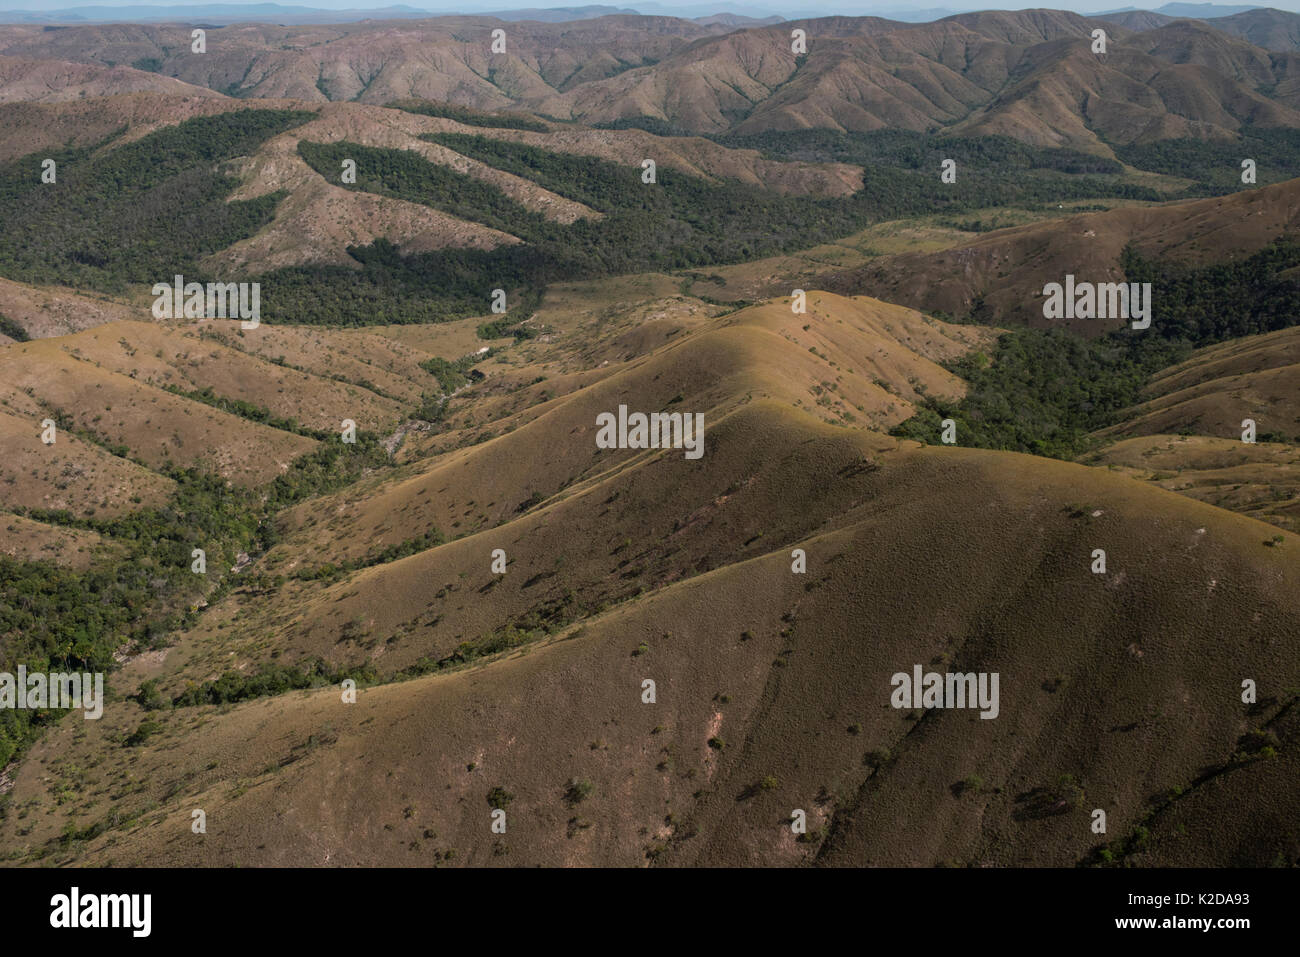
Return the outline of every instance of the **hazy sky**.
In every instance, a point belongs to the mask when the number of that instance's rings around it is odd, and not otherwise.
[[[1085,13],[1135,6],[1144,9],[1157,9],[1167,1],[1141,3],[1130,0],[1047,0],[980,3],[969,0],[921,0],[911,3],[888,0],[865,2],[850,0],[746,0],[710,3],[706,0],[664,0],[652,2],[605,0],[600,5],[634,9],[646,12],[679,12],[697,16],[709,12],[731,12],[759,15],[776,13],[789,18],[832,13],[851,15],[886,15],[906,10],[945,9],[955,11],[1040,8],[1064,9]],[[399,5],[437,12],[485,13],[495,10],[588,6],[590,0],[469,0],[268,0],[284,6],[298,6],[322,9],[368,9]],[[73,7],[109,7],[164,6],[173,10],[199,6],[242,5],[240,0],[0,0],[0,10],[48,11]],[[1276,0],[1264,5],[1300,12],[1300,0]]]

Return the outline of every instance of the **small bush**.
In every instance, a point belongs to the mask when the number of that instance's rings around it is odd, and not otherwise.
[[[571,805],[575,805],[585,800],[594,791],[594,785],[589,780],[576,778],[570,780],[567,786],[565,797],[566,802]]]

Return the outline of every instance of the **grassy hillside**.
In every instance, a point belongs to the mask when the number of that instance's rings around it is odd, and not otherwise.
[[[941,366],[996,348],[990,330],[941,323],[893,305],[812,292],[802,316],[785,301],[702,313],[663,276],[612,288],[567,286],[538,309],[550,331],[479,363],[487,377],[459,386],[442,423],[394,460],[328,443],[268,490],[204,503],[200,474],[176,474],[179,516],[225,516],[204,532],[179,525],[150,550],[156,576],[197,533],[251,552],[253,564],[207,596],[208,607],[153,626],[159,653],[130,658],[111,680],[118,698],[93,728],[53,725],[17,769],[0,828],[13,862],[284,864],[1153,864],[1183,860],[1268,864],[1300,856],[1286,821],[1294,810],[1295,721],[1296,541],[1263,524],[1113,471],[999,451],[919,447],[883,434],[932,396],[958,402],[963,381]],[[706,456],[593,449],[594,414],[617,405],[706,412]],[[918,665],[1001,674],[1000,717],[888,706],[891,675]],[[149,513],[120,524],[81,524],[132,549],[161,538]],[[1170,380],[1229,374],[1249,359],[1232,351],[1191,363]],[[298,331],[280,341],[306,364],[321,341],[379,334]],[[1228,811],[1244,786],[1267,789],[1252,828]],[[504,804],[511,824],[504,838],[486,829],[488,811]],[[787,825],[794,807],[809,813],[809,835],[797,840]],[[357,705],[342,704],[337,683],[349,676],[361,685]],[[94,580],[68,573],[38,580],[87,590]],[[191,841],[191,808],[206,809],[209,833]],[[1241,678],[1260,681],[1260,704],[1241,704]],[[1108,811],[1106,836],[1088,828],[1094,807]],[[53,615],[50,642],[80,626]],[[656,681],[657,703],[640,703],[643,679]],[[506,574],[492,574],[492,549],[506,550]],[[1107,550],[1108,571],[1092,572],[1093,549]],[[792,549],[804,549],[808,571],[792,572]],[[78,653],[110,645],[106,630]]]
[[[840,292],[871,288],[880,297],[945,316],[966,317],[980,322],[1047,328],[1065,326],[1093,338],[1124,326],[1123,320],[1054,320],[1043,317],[1043,287],[1050,282],[1062,282],[1068,273],[1088,282],[1115,282],[1123,280],[1132,250],[1140,259],[1164,262],[1171,277],[1175,264],[1198,269],[1222,265],[1229,269],[1281,239],[1293,239],[1300,229],[1300,178],[1273,185],[1243,188],[1226,196],[1157,205],[1131,205],[1078,215],[1062,211],[1056,218],[1000,229],[932,250],[920,249],[882,256],[820,277],[823,287]],[[1257,280],[1242,276],[1233,280],[1235,291],[1249,290]],[[1182,307],[1195,308],[1181,291]],[[930,278],[925,284],[914,281],[919,274]],[[1212,281],[1208,273],[1201,278],[1204,285]]]
[[[66,337],[11,344],[0,353],[6,387],[0,391],[0,426],[10,450],[0,470],[6,514],[0,547],[4,586],[0,598],[0,659],[37,670],[84,669],[113,672],[119,655],[153,650],[225,592],[240,553],[260,554],[275,543],[274,515],[286,507],[391,467],[391,457],[378,435],[398,426],[427,393],[437,394],[437,380],[418,366],[429,354],[393,343],[384,352],[365,339],[353,345],[321,333],[244,334],[235,322],[165,325],[117,321]],[[0,765],[30,744],[55,717],[54,713],[5,710],[0,727]],[[346,416],[358,425],[356,445],[342,444],[339,428]],[[192,573],[193,549],[206,552],[206,573]],[[41,442],[44,419],[57,422],[54,444]],[[328,339],[339,358],[323,362],[319,351]],[[295,368],[285,354],[317,370]],[[366,356],[343,361],[350,348]]]
[[[342,705],[337,687],[213,708],[118,709],[79,737],[62,725],[17,777],[12,807],[36,811],[48,800],[34,768],[76,792],[63,814],[7,818],[6,845],[50,862],[274,864],[896,864],[1038,864],[1203,862],[1265,865],[1300,855],[1286,822],[1296,809],[1294,789],[1283,783],[1295,765],[1295,658],[1269,636],[1297,634],[1295,559],[1261,544],[1258,523],[1084,467],[981,451],[937,449],[883,456],[878,470],[857,476],[864,501],[799,543],[810,555],[807,576],[791,575],[788,544],[685,581],[673,582],[525,647],[457,670],[363,689],[357,705]],[[889,676],[916,663],[1002,673],[1001,720],[984,722],[972,713],[888,708]],[[819,476],[825,442],[851,447],[861,434],[836,432],[769,403],[751,410],[761,431],[803,434],[817,454],[792,461],[785,478]],[[1250,828],[1230,806],[1244,785],[1270,795]],[[1261,705],[1248,708],[1238,698],[1243,675],[1261,678]],[[195,841],[186,827],[192,806],[207,809],[209,833]],[[1106,547],[1113,565],[1105,577],[1089,572],[1089,551]],[[808,811],[809,835],[797,841],[787,825],[794,807]],[[490,833],[487,813],[504,805],[510,822],[506,836]],[[1088,828],[1094,806],[1109,813],[1105,837]],[[657,704],[640,703],[645,677],[657,681]],[[1238,652],[1222,655],[1224,633],[1238,636]],[[722,454],[747,433],[717,438]],[[128,760],[138,785],[121,785]]]
[[[293,95],[258,108],[131,93],[92,119],[80,108],[0,111],[60,142],[58,184],[39,183],[39,153],[0,166],[0,670],[103,670],[110,696],[101,722],[44,711],[0,711],[0,859],[14,865],[1255,866],[1300,864],[1300,603],[1300,207],[1286,90],[1281,59],[1177,23],[1120,38],[1109,61],[1084,54],[1090,20],[1045,11],[969,15],[904,30],[875,19],[816,20],[813,57],[788,57],[788,27],[733,31],[669,20],[655,43],[630,37],[614,17],[599,44],[577,27],[562,58],[483,62],[450,33],[410,71],[405,25],[379,43],[368,24],[322,29],[312,47],[270,50],[263,27],[231,34],[202,81],[233,93]],[[1151,328],[1041,320],[1041,286],[1066,274],[1153,284]],[[150,287],[175,275],[261,282],[263,323],[149,319]],[[998,720],[967,710],[891,706],[891,676],[914,668],[999,675]],[[598,416],[618,410],[704,417],[703,454],[597,445]],[[160,47],[171,27],[124,33],[133,61],[194,80],[193,63]],[[1247,148],[1260,160],[1261,188],[1232,192],[1222,165]],[[327,48],[383,58],[368,77],[319,59]],[[68,73],[69,90],[140,73],[97,66]],[[0,94],[42,77],[0,56]],[[489,830],[492,809],[508,811],[506,834]],[[1243,418],[1258,423],[1257,443],[1239,441]],[[192,809],[206,810],[207,834],[189,830]],[[956,420],[957,448],[939,439],[946,418]],[[957,182],[939,181],[942,160],[957,160]],[[657,159],[657,182],[642,182],[642,158]],[[1187,136],[1217,141],[1194,160]]]

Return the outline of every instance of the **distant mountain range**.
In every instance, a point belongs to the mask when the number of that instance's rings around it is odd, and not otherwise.
[[[296,29],[259,25],[210,31],[206,54],[190,53],[189,23],[164,25],[17,25],[0,28],[0,100],[66,101],[86,96],[153,90],[171,94],[386,104],[404,98],[444,101],[484,110],[522,110],[547,119],[673,133],[763,136],[817,128],[862,133],[888,128],[971,136],[1006,135],[1038,147],[1065,147],[1111,156],[1111,146],[1183,137],[1229,141],[1244,127],[1300,128],[1300,14],[1257,9],[1210,21],[1180,20],[1144,11],[1089,18],[1059,10],[963,14],[925,25],[872,17],[823,18],[768,25],[729,18],[595,17],[576,23],[520,23],[511,30],[509,52],[492,58],[487,45],[495,19],[464,17],[344,24]],[[1089,36],[1099,25],[1107,28],[1112,42],[1104,59],[1090,52]],[[791,27],[806,27],[810,45],[804,58],[790,55]]]
[[[1204,19],[1225,17],[1251,10],[1270,8],[1260,5],[1230,5],[1207,3],[1169,3],[1154,9],[1130,6],[1101,12],[1096,16],[1107,16],[1112,14],[1134,12],[1150,12],[1177,19],[1182,18]]]
[[[285,24],[337,23],[374,19],[416,19],[452,15],[490,16],[507,21],[567,22],[617,14],[673,17],[732,23],[738,26],[781,21],[790,18],[844,15],[849,13],[838,4],[802,9],[737,6],[744,13],[730,12],[726,3],[705,4],[637,3],[634,8],[603,5],[495,10],[471,9],[475,5],[418,7],[400,3],[382,7],[329,9],[301,4],[261,3],[215,3],[180,7],[155,4],[58,6],[57,1],[41,5],[49,9],[0,10],[0,23],[38,23],[61,24],[120,22],[176,22],[180,20],[216,24],[243,22],[269,22]],[[1203,19],[1227,17],[1247,11],[1270,8],[1253,5],[1170,3],[1152,10],[1130,6],[1089,15],[1102,17],[1120,14],[1156,15],[1168,19],[1190,18]],[[924,8],[883,6],[874,10],[852,10],[853,15],[867,14],[910,23],[930,22],[973,11],[969,8]]]
[[[432,11],[401,4],[378,8],[327,9],[293,4],[263,3],[233,3],[182,7],[155,5],[110,6],[100,5],[41,11],[26,10],[0,11],[0,22],[21,23],[169,22],[190,21],[219,24],[239,22],[266,22],[302,24],[352,22],[367,19],[422,19],[437,15]],[[590,5],[547,9],[505,10],[489,14],[503,20],[533,20],[545,22],[562,22],[615,14],[637,14],[635,9]]]

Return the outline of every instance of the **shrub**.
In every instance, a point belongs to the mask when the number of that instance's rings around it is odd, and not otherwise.
[[[565,793],[565,799],[568,804],[575,805],[585,800],[594,791],[594,786],[589,780],[573,778],[569,781]]]
[[[126,738],[125,745],[129,747],[136,747],[142,745],[147,739],[161,730],[161,725],[149,719],[145,719],[131,735]]]

